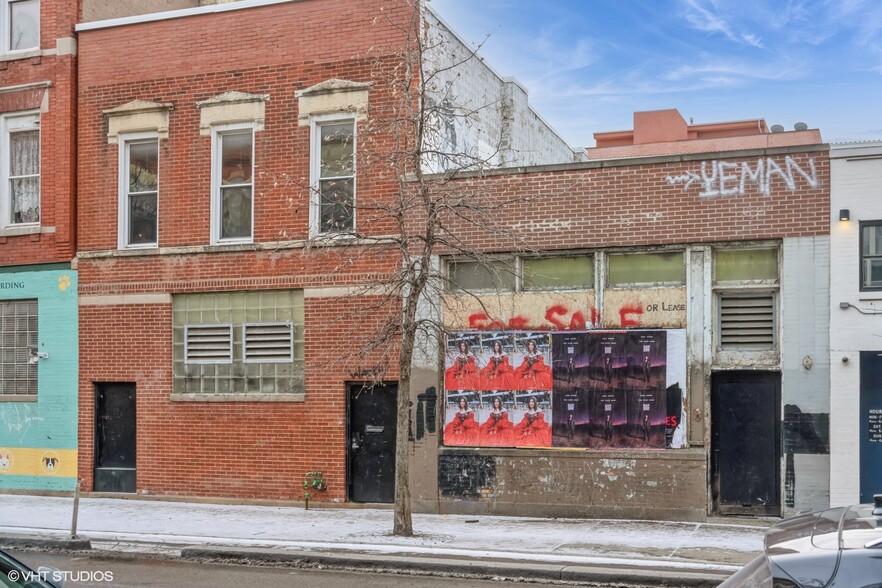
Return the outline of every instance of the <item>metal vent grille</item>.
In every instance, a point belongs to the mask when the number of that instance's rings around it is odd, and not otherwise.
[[[256,363],[293,362],[293,323],[263,323],[261,324],[245,324],[243,336],[244,351],[243,356],[245,362]]]
[[[775,302],[774,295],[770,293],[755,294],[721,295],[719,299],[720,303],[720,340],[722,349],[745,350],[762,350],[775,348]]]
[[[216,325],[185,325],[185,363],[232,363],[232,354],[233,340],[231,324],[220,324]]]

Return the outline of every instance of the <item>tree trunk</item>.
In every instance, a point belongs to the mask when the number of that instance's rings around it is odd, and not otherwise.
[[[410,409],[411,366],[414,344],[415,332],[411,329],[404,329],[401,343],[400,358],[400,374],[397,395],[397,421],[395,463],[395,500],[393,534],[400,536],[413,536],[411,509],[411,497],[409,483],[409,443]],[[405,324],[411,324],[405,317]],[[406,307],[405,313],[409,312]]]

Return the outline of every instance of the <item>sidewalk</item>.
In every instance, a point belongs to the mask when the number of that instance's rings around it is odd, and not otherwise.
[[[77,536],[91,540],[92,548],[112,551],[149,552],[173,556],[219,560],[258,560],[291,563],[319,563],[349,567],[393,568],[423,571],[585,581],[593,577],[636,584],[641,577],[658,585],[714,586],[760,552],[767,521],[685,523],[671,522],[529,518],[414,514],[414,538],[392,536],[392,510],[323,508],[318,504],[307,510],[298,507],[232,505],[128,499],[81,498]],[[69,536],[73,498],[20,495],[0,495],[0,545],[18,537],[60,540]],[[678,583],[659,582],[660,577],[683,581]]]

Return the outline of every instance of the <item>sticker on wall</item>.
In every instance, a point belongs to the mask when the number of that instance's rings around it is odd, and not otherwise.
[[[58,287],[62,292],[69,288],[71,284],[71,280],[69,276],[65,275],[61,275],[58,280]]]
[[[10,449],[4,448],[0,448],[0,474],[7,473],[11,471],[14,462],[14,458],[12,453]]]
[[[43,472],[51,475],[56,474],[61,470],[61,461],[57,452],[50,450],[45,452],[41,455],[40,462],[40,466]]]

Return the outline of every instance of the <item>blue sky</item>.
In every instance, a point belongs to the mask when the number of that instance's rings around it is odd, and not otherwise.
[[[470,44],[484,43],[480,52],[501,76],[515,76],[528,90],[532,106],[573,146],[593,146],[593,132],[633,129],[633,111],[677,108],[688,122],[702,123],[761,118],[790,130],[797,121],[819,129],[825,142],[882,140],[882,0],[431,0],[431,7]]]

